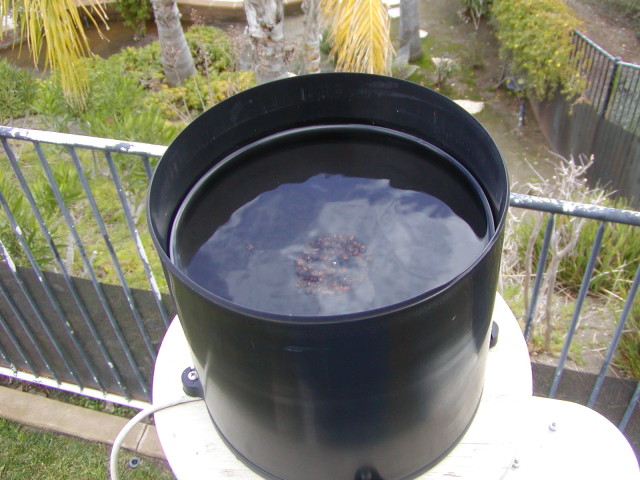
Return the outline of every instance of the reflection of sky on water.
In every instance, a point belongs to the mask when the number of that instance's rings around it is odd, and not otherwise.
[[[425,193],[397,189],[390,186],[389,181],[346,177],[338,175],[318,175],[303,183],[286,184],[262,194],[236,211],[197,252],[187,268],[188,274],[204,287],[238,304],[259,310],[292,315],[331,315],[368,310],[400,302],[445,283],[466,268],[481,252],[485,241],[477,238],[471,228],[444,203]],[[296,282],[294,260],[311,240],[332,235],[354,235],[366,248],[367,263],[364,278],[344,293],[330,294],[308,294]]]

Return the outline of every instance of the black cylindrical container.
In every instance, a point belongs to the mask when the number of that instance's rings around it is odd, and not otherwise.
[[[430,467],[452,449],[470,425],[481,398],[509,190],[505,165],[494,143],[480,124],[452,101],[418,85],[388,77],[359,74],[321,74],[276,81],[233,96],[197,118],[172,143],[158,165],[149,191],[148,222],[203,386],[206,403],[217,430],[233,452],[264,477],[288,480],[347,480],[373,478],[389,480],[409,478]],[[386,278],[369,307],[331,314],[262,309],[233,299],[261,298],[260,282],[248,282],[249,294],[227,295],[227,290],[211,288],[204,277],[189,276],[179,257],[185,249],[228,221],[237,209],[262,194],[327,174],[342,178],[362,177],[415,192],[423,185],[453,211],[467,217],[484,242],[478,253],[453,275],[437,285],[427,285],[399,301],[384,304],[384,282],[392,289],[396,279]],[[212,207],[198,208],[199,197],[220,188]],[[367,233],[343,236],[330,232],[318,241],[338,243]],[[229,257],[253,254],[254,245],[248,242],[239,249],[230,246]],[[288,226],[264,235],[274,242],[298,227]],[[304,277],[306,293],[312,295],[317,276]],[[360,268],[369,268],[376,260],[358,258]],[[336,281],[333,288],[348,290],[353,284]],[[298,255],[290,267],[303,263]],[[255,221],[270,223],[263,214]],[[405,152],[412,160],[403,162]]]

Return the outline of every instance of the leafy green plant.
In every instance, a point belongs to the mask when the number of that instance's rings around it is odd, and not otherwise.
[[[180,126],[168,122],[157,105],[148,101],[149,92],[131,75],[122,75],[126,64],[123,58],[116,56],[107,60],[97,57],[87,60],[89,64],[90,85],[86,99],[87,108],[81,112],[73,110],[64,100],[60,86],[55,77],[49,77],[43,82],[35,109],[45,117],[45,123],[52,127],[56,127],[57,131],[81,130],[85,133],[95,136],[159,144],[168,144],[180,130]]]
[[[128,48],[111,57],[109,61],[117,65],[115,69],[121,69],[129,73],[128,77],[137,80],[146,92],[149,105],[155,106],[165,119],[172,121],[189,121],[203,111],[231,95],[254,85],[256,80],[251,72],[238,72],[230,71],[233,65],[232,41],[228,35],[218,28],[205,26],[193,26],[186,34],[187,42],[192,52],[198,73],[175,87],[169,86],[165,80],[160,61],[160,51],[157,41],[142,48]]]
[[[37,220],[28,202],[21,189],[15,187],[16,181],[12,174],[6,169],[0,175],[0,188],[17,225],[35,259],[41,267],[45,268],[53,263],[53,254],[41,230]],[[31,171],[27,181],[36,204],[46,224],[56,246],[62,247],[64,240],[60,211],[52,189],[44,174],[36,173]],[[51,164],[52,172],[66,206],[71,206],[81,198],[82,194],[81,186],[75,170],[63,161]],[[25,253],[12,228],[8,217],[3,210],[0,216],[0,238],[11,258],[18,265],[29,266],[30,264]]]
[[[141,85],[146,88],[153,88],[154,85],[160,85],[165,79],[161,64],[160,49],[158,41],[142,47],[128,47],[109,57],[108,61],[113,62],[121,62],[123,69],[132,77],[138,80]]]
[[[71,124],[73,124],[76,114],[65,99],[57,76],[51,75],[39,83],[37,95],[33,105],[34,111],[40,115],[44,127],[52,131],[64,132],[69,130]]]
[[[190,49],[194,57],[194,62],[199,72],[203,74],[214,71],[219,73],[230,68],[233,58],[231,40],[225,32],[217,28],[208,26],[193,26],[186,32],[185,36]]]
[[[86,131],[92,135],[133,141],[162,144],[168,144],[179,131],[179,127],[169,123],[164,119],[159,108],[155,105],[148,102],[148,94],[136,79],[122,73],[123,66],[119,61],[96,59],[91,70],[91,86],[87,101],[89,108],[80,117],[81,124]]]
[[[191,77],[177,87],[170,87],[163,83],[159,89],[151,94],[151,99],[161,110],[166,118],[174,120],[190,121],[205,110],[234,94],[255,85],[255,79],[253,72],[247,71],[239,72],[224,72],[217,74],[204,75],[199,73]]]
[[[11,118],[22,117],[26,115],[30,112],[37,93],[37,83],[32,73],[26,70],[21,69],[12,65],[4,58],[0,63],[0,105],[0,121],[5,122]]]
[[[567,5],[561,0],[493,0],[492,11],[495,22],[496,34],[501,44],[500,55],[509,62],[511,73],[524,81],[524,88],[521,93],[543,99],[559,93],[567,95],[580,95],[584,87],[584,80],[570,67],[575,61],[571,39],[573,31],[579,26],[579,22]]]
[[[640,260],[640,232],[637,227],[621,224],[609,224],[605,231],[602,245],[590,285],[591,291],[605,295],[628,290]],[[561,281],[566,285],[580,285],[575,283],[582,275],[586,268],[593,241],[598,227],[598,222],[587,222],[576,248],[567,259],[566,264],[560,274]],[[602,205],[623,208],[627,206],[624,202],[607,200]]]
[[[194,26],[187,31],[185,36],[198,70],[203,75],[223,72],[231,67],[233,58],[231,40],[225,32],[215,27],[207,26]],[[143,87],[156,90],[166,81],[161,65],[159,44],[157,41],[140,48],[129,47],[110,57],[108,61],[121,62],[122,68],[141,83]]]

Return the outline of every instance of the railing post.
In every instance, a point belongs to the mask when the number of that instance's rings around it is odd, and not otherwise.
[[[552,212],[548,219],[542,246],[539,258],[531,300],[528,309],[525,322],[524,338],[528,343],[533,325],[534,317],[536,310],[539,293],[544,275],[544,271],[545,267],[551,239],[554,232],[555,216]]]
[[[614,58],[611,76],[608,83],[607,90],[605,96],[601,113],[601,117],[605,118],[614,89],[614,85],[616,81],[621,60],[620,56]]]

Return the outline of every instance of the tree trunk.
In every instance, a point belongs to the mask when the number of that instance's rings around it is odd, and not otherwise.
[[[409,45],[409,61],[416,61],[423,57],[422,45],[419,34],[419,19],[418,0],[400,0],[400,30],[401,46]]]
[[[303,56],[305,68],[307,73],[316,73],[320,72],[320,45],[322,33],[322,26],[320,20],[320,15],[319,0],[303,0],[302,9],[305,15],[304,23]]]
[[[252,54],[252,60],[257,82],[263,83],[286,76],[284,56],[284,9],[282,0],[245,0],[244,4],[248,27],[248,34],[251,40],[253,49]]]
[[[172,85],[178,84],[187,78],[195,74],[196,72],[192,56],[186,41],[180,20],[180,14],[175,0],[151,0],[153,10],[157,27],[159,40],[161,51],[161,60],[164,72],[168,82]]]

